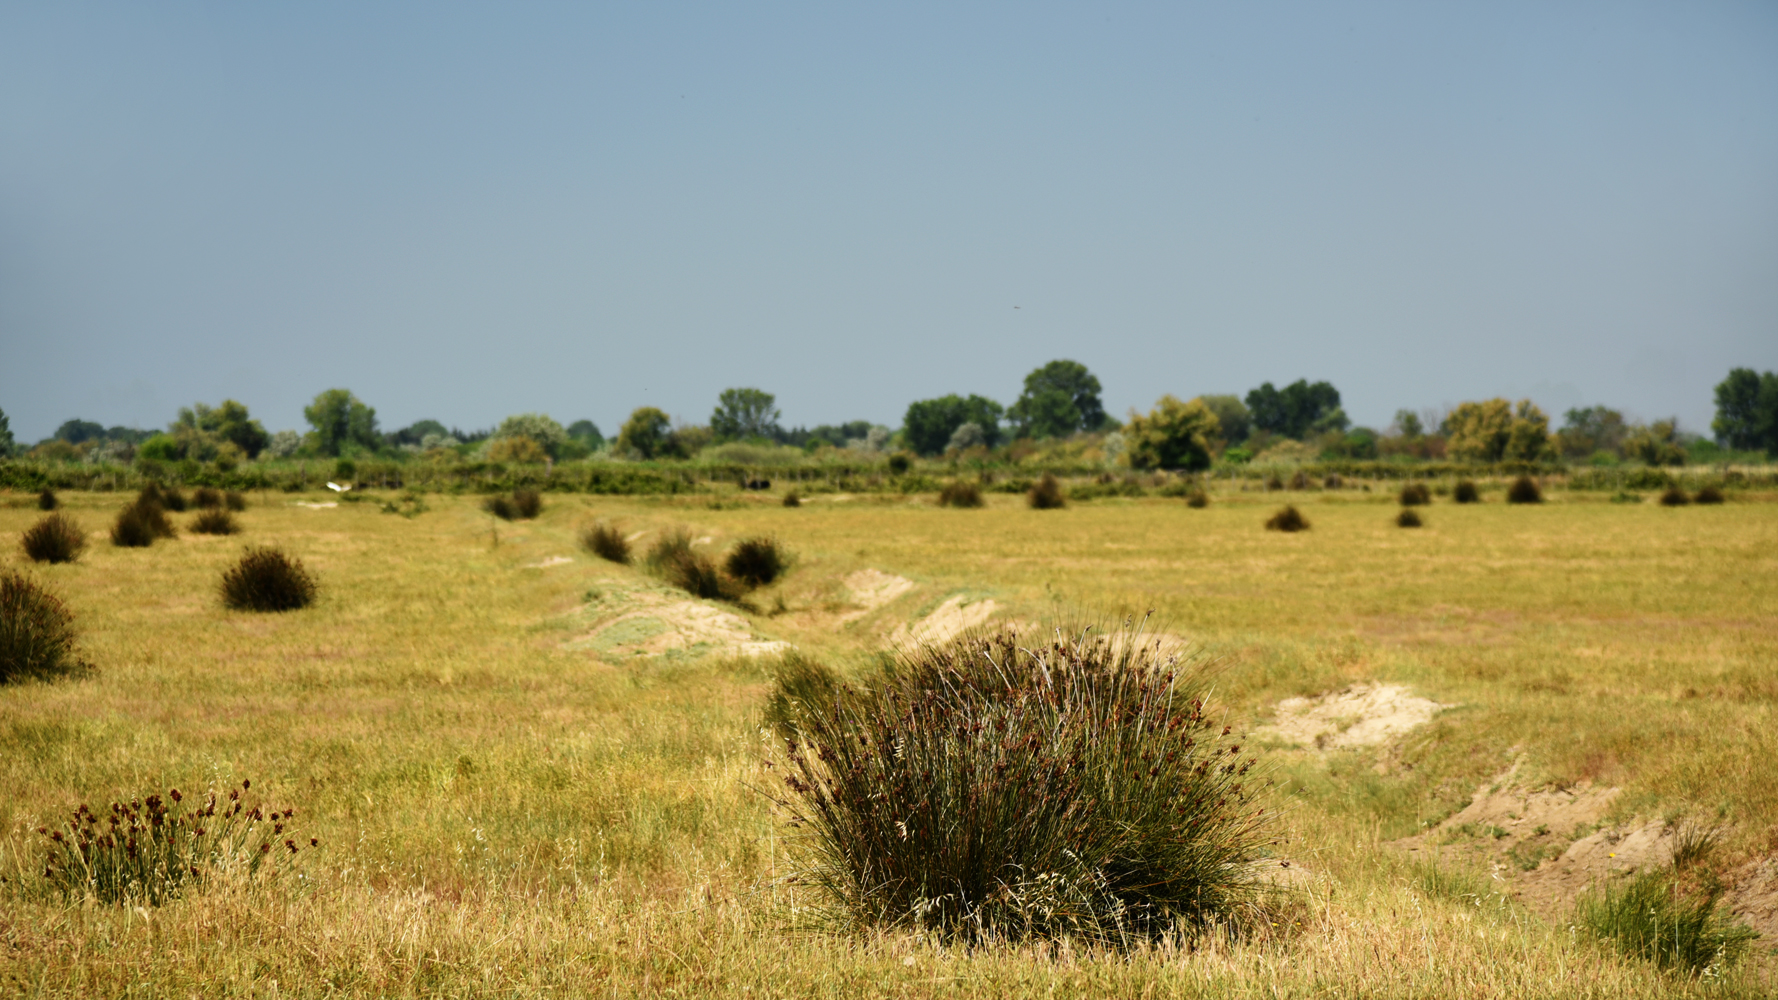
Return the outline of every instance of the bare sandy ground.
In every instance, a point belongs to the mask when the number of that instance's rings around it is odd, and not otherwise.
[[[1393,684],[1359,684],[1314,698],[1288,698],[1278,704],[1276,721],[1254,731],[1257,738],[1330,749],[1384,745],[1429,722],[1440,710],[1450,707],[1413,694],[1407,687]]]

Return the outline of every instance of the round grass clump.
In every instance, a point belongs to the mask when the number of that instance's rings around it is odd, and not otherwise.
[[[1296,532],[1310,529],[1310,523],[1294,505],[1287,505],[1276,513],[1265,522],[1265,527],[1269,530],[1288,532]]]
[[[21,545],[26,555],[35,562],[66,563],[74,561],[84,549],[87,543],[85,532],[72,519],[61,513],[50,513],[22,534]]]
[[[224,605],[230,609],[260,612],[279,612],[300,609],[314,602],[317,590],[315,582],[300,561],[275,548],[248,548],[239,562],[224,573],[221,583],[221,593]]]
[[[1206,491],[1202,489],[1194,490],[1186,496],[1186,503],[1188,507],[1196,509],[1203,509],[1209,505],[1210,499]]]
[[[801,506],[802,501],[799,495],[794,490],[785,494],[782,501],[782,506],[793,508]]]
[[[1423,522],[1418,513],[1411,508],[1404,508],[1399,513],[1395,520],[1396,525],[1403,528],[1417,528],[1423,526]]]
[[[201,510],[190,526],[190,530],[197,534],[220,535],[228,535],[237,533],[242,529],[227,510],[217,507]]]
[[[221,492],[209,487],[201,487],[194,491],[192,498],[192,506],[200,510],[219,509],[223,504],[223,496]]]
[[[158,503],[164,510],[181,513],[185,512],[189,506],[186,496],[176,487],[168,487],[158,490]]]
[[[724,569],[731,578],[750,588],[768,585],[782,576],[788,565],[787,555],[775,538],[762,536],[745,539],[736,544],[725,560]]]
[[[732,582],[724,578],[710,559],[693,548],[689,534],[681,529],[666,534],[652,547],[646,559],[646,565],[672,585],[696,597],[708,599],[731,599],[738,596],[738,590]]]
[[[978,484],[958,480],[947,484],[939,494],[938,501],[941,506],[960,508],[980,508],[984,506],[984,500]]]
[[[1693,502],[1700,505],[1715,505],[1725,503],[1725,496],[1720,489],[1713,485],[1706,485],[1698,491],[1694,498]]]
[[[792,854],[798,880],[824,894],[832,913],[858,928],[911,928],[959,942],[1072,938],[1122,948],[1210,925],[1236,929],[1261,913],[1266,891],[1259,872],[1269,839],[1267,817],[1254,803],[1260,783],[1249,775],[1256,759],[1204,705],[1210,682],[1193,661],[1180,662],[1128,626],[1107,637],[1081,627],[1022,636],[1012,630],[901,650],[868,684],[850,688],[817,671],[787,669],[777,685],[789,723],[785,780],[796,831]]]
[[[149,547],[156,539],[176,537],[176,531],[160,505],[158,493],[150,496],[145,489],[144,494],[128,505],[119,512],[110,534],[112,544],[121,547]]]
[[[1529,475],[1520,475],[1510,486],[1507,493],[1507,499],[1510,504],[1535,504],[1543,502],[1541,490],[1535,481]]]
[[[541,513],[543,506],[541,494],[536,489],[516,489],[512,495],[512,503],[514,511],[519,519],[529,520],[534,519]]]
[[[60,505],[59,499],[53,490],[46,487],[39,494],[37,500],[39,510],[47,512],[56,510]]]
[[[240,492],[230,491],[224,495],[224,504],[227,509],[234,512],[241,512],[247,510],[247,505],[245,497]]]
[[[1663,506],[1668,507],[1684,506],[1691,503],[1691,499],[1685,491],[1677,486],[1669,486],[1661,495],[1658,502]]]
[[[61,600],[23,574],[16,571],[0,572],[0,683],[14,683],[30,679],[51,679],[85,672],[91,668],[79,656],[75,646],[77,634],[72,613]]]
[[[484,510],[503,520],[512,521],[518,516],[516,508],[510,498],[504,495],[498,495],[489,498],[482,503]]]
[[[582,544],[589,551],[601,558],[618,564],[627,565],[632,561],[632,555],[628,542],[615,526],[600,521],[587,529],[582,536]]]
[[[1309,489],[1311,485],[1311,479],[1305,471],[1299,470],[1292,477],[1289,484],[1289,488],[1294,491],[1299,491]]]
[[[1038,483],[1033,486],[1027,496],[1028,505],[1034,509],[1042,510],[1063,508],[1067,504],[1060,485],[1054,474],[1045,473]]]
[[[1422,483],[1410,483],[1403,486],[1399,495],[1399,503],[1404,507],[1420,505],[1429,505],[1431,501],[1431,494],[1427,486]]]
[[[1462,504],[1477,503],[1480,499],[1478,488],[1474,482],[1467,480],[1459,480],[1453,490],[1453,498],[1456,503]]]

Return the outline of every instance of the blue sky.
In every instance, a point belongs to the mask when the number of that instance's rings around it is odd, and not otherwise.
[[[1552,411],[1598,402],[1705,430],[1714,386],[1733,365],[1778,368],[1778,4],[1747,3],[500,4],[11,4],[0,8],[0,403],[23,441],[48,435],[65,418],[159,427],[190,402],[240,398],[273,429],[302,426],[301,407],[320,390],[344,385],[375,407],[387,429],[429,417],[469,429],[527,410],[614,427],[639,404],[702,422],[724,387],[755,385],[777,394],[786,422],[899,421],[908,401],[954,391],[1013,400],[1025,372],[1054,357],[1077,358],[1099,375],[1114,414],[1170,393],[1243,392],[1264,380],[1330,379],[1359,423],[1479,397],[1528,395]]]

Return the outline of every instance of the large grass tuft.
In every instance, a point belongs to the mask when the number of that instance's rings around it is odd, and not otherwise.
[[[191,523],[190,530],[197,534],[220,535],[228,535],[238,533],[241,529],[229,511],[218,507],[201,510]]]
[[[192,498],[192,506],[200,510],[208,510],[222,508],[224,501],[223,493],[211,487],[200,487],[194,491]]]
[[[1265,527],[1269,530],[1288,532],[1296,532],[1310,529],[1310,523],[1294,505],[1287,505],[1276,513],[1265,522]]]
[[[586,549],[601,558],[618,564],[627,565],[632,561],[632,555],[628,542],[620,531],[614,526],[606,522],[599,522],[584,530],[581,540]]]
[[[766,535],[742,540],[731,550],[724,563],[724,568],[728,576],[750,588],[765,586],[777,580],[785,571],[788,565],[788,558],[779,541]]]
[[[1200,672],[1165,655],[1133,626],[1104,637],[1070,630],[1038,643],[1010,631],[903,650],[869,688],[840,688],[830,700],[805,700],[787,748],[789,803],[802,836],[798,878],[822,889],[836,916],[854,926],[919,927],[950,941],[1076,937],[1123,948],[1180,929],[1244,923],[1262,897],[1258,873],[1267,822],[1253,803],[1252,758],[1203,707],[1208,684]]]
[[[249,548],[238,563],[225,572],[221,584],[221,593],[224,605],[230,609],[260,612],[282,612],[306,607],[314,601],[317,590],[316,583],[300,561],[275,548]]]
[[[1717,910],[1721,889],[1709,886],[1687,893],[1672,869],[1656,868],[1640,873],[1621,885],[1605,885],[1591,890],[1576,902],[1576,923],[1594,937],[1610,943],[1626,955],[1654,963],[1657,967],[1695,975],[1713,967],[1720,969],[1737,962],[1757,934]]]
[[[1210,502],[1209,494],[1201,487],[1187,493],[1186,500],[1187,506],[1196,509],[1206,508]]]
[[[1423,520],[1417,512],[1410,508],[1403,508],[1398,514],[1395,520],[1396,525],[1403,528],[1417,528],[1423,526]]]
[[[1694,498],[1694,503],[1701,505],[1718,505],[1725,503],[1725,498],[1720,488],[1714,485],[1706,485],[1699,490]]]
[[[960,508],[980,508],[984,506],[984,500],[979,485],[958,479],[946,485],[939,494],[938,501],[941,506]]]
[[[1453,490],[1453,498],[1456,503],[1463,504],[1478,503],[1480,498],[1478,489],[1475,483],[1469,480],[1459,480]]]
[[[1520,475],[1508,488],[1507,499],[1510,504],[1535,504],[1543,502],[1542,492],[1537,483],[1529,475]]]
[[[646,565],[672,585],[697,597],[707,599],[732,599],[740,595],[738,588],[721,574],[710,558],[694,549],[689,534],[681,528],[665,534],[651,549],[646,559]]]
[[[1059,482],[1053,474],[1045,473],[1041,479],[1032,487],[1027,496],[1027,502],[1031,508],[1040,510],[1059,509],[1067,505]]]
[[[15,571],[0,572],[0,684],[32,679],[47,679],[86,672],[88,666],[78,655],[75,646],[77,636],[72,613],[61,600],[23,574]]]
[[[39,494],[37,500],[39,510],[47,512],[56,510],[61,504],[54,490],[46,487]]]
[[[532,520],[539,516],[543,508],[541,493],[534,489],[522,488],[514,490],[512,497],[513,508],[519,519]]]
[[[1432,502],[1430,490],[1424,483],[1408,483],[1402,487],[1399,496],[1399,502],[1404,507],[1423,505],[1428,505]]]
[[[785,652],[772,669],[773,689],[763,713],[763,722],[784,737],[794,737],[801,725],[801,721],[808,713],[824,711],[841,687],[836,673],[826,665],[795,650]]]
[[[111,532],[112,544],[121,547],[148,547],[157,539],[176,537],[176,533],[162,506],[163,494],[151,484],[142,490],[136,499],[119,512]]]
[[[1692,502],[1691,497],[1681,488],[1675,485],[1667,488],[1660,496],[1658,501],[1661,506],[1672,507],[1685,506]]]
[[[21,546],[26,555],[35,562],[66,563],[74,561],[85,548],[87,541],[85,533],[75,521],[62,513],[50,513],[24,532],[21,537]]]

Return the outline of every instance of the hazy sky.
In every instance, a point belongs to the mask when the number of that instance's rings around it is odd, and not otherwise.
[[[302,427],[301,407],[323,388],[350,387],[393,429],[427,416],[469,429],[524,410],[595,420],[608,434],[639,404],[703,422],[723,387],[755,385],[776,393],[788,424],[864,419],[896,425],[909,401],[955,391],[1012,401],[1027,370],[1058,356],[1082,360],[1103,380],[1108,410],[1304,377],[1333,381],[1355,421],[1383,427],[1395,410],[1527,394],[1552,411],[1597,402],[1706,429],[1713,386],[1735,365],[1778,368],[1778,3],[1760,2],[869,4],[312,3],[11,3],[0,6],[0,402],[21,441],[47,436],[65,418],[160,427],[190,402],[240,398],[273,430]]]

